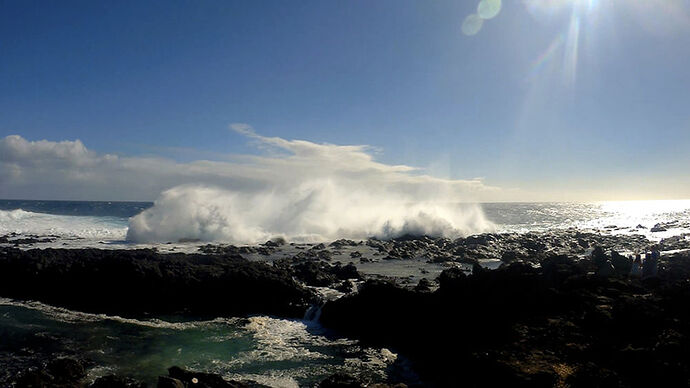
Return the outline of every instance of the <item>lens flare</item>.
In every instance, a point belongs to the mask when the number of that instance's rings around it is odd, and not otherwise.
[[[483,24],[483,20],[480,16],[476,14],[468,15],[463,22],[462,27],[462,33],[468,36],[476,35],[481,29]]]
[[[564,43],[565,39],[563,34],[559,34],[552,42],[546,50],[532,63],[530,72],[527,78],[530,79],[536,78],[538,75],[542,73],[547,64],[552,62],[556,54]]]
[[[582,19],[587,17],[594,12],[598,6],[598,0],[526,0],[525,5],[534,16],[561,19],[566,17],[566,12],[570,12],[568,22],[564,24],[565,30],[558,34],[544,53],[534,62],[529,73],[528,79],[534,79],[547,62],[555,61],[557,51],[562,50],[562,61],[558,68],[565,86],[572,86],[576,83],[578,62],[581,40]]]
[[[578,53],[579,48],[580,26],[580,18],[576,11],[572,12],[566,43],[564,57],[564,65],[563,74],[565,83],[570,86],[574,85],[577,77]]]
[[[462,26],[462,33],[468,36],[476,35],[481,29],[485,20],[491,19],[497,16],[501,10],[502,4],[502,0],[481,0],[477,6],[477,13],[467,16],[464,20]]]
[[[485,20],[491,19],[498,15],[501,9],[502,4],[501,0],[481,0],[477,8],[477,13],[479,17]]]

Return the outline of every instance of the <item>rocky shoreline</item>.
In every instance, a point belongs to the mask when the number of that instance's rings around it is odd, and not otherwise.
[[[319,320],[324,327],[367,344],[389,348],[408,358],[426,385],[482,387],[494,386],[601,387],[687,386],[690,379],[690,268],[689,239],[683,235],[659,243],[662,253],[657,275],[643,279],[630,275],[631,258],[619,254],[649,249],[654,243],[635,235],[612,236],[568,230],[559,232],[514,234],[486,234],[454,240],[428,237],[359,241],[339,240],[329,244],[297,245],[278,240],[254,247],[210,245],[200,247],[201,254],[162,254],[153,250],[39,249],[0,248],[0,297],[33,300],[82,311],[133,316],[175,313],[198,317],[265,315],[300,319],[311,306],[322,304],[314,287],[327,287],[345,295],[322,306]],[[53,376],[77,367],[70,360],[56,366],[48,362],[23,372],[7,383],[17,386],[88,386],[81,375],[69,381]],[[394,277],[362,273],[362,267],[388,265],[418,265],[419,275]],[[366,386],[353,376],[335,375],[323,381],[320,386]],[[134,387],[141,383],[110,375],[109,379],[90,383],[97,387]],[[175,376],[172,371],[157,386],[203,386]],[[251,382],[231,382],[206,376],[222,386],[261,386]],[[429,271],[438,268],[437,276]]]

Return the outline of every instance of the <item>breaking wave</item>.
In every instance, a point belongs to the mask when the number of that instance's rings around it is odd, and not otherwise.
[[[360,238],[375,237],[384,239],[408,235],[420,235],[454,237],[493,230],[493,224],[486,219],[479,205],[454,203],[437,199],[423,201],[395,192],[378,192],[339,185],[333,181],[321,181],[300,184],[293,188],[282,190],[277,189],[254,192],[243,192],[208,186],[179,186],[163,192],[152,207],[133,217],[130,221],[127,239],[136,242],[163,242],[184,240],[220,241],[238,244],[254,244],[279,236],[292,241],[321,241],[342,238]]]

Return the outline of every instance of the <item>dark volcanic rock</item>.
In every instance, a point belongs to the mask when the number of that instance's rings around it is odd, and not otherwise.
[[[652,232],[660,232],[667,231],[667,229],[666,225],[658,223],[657,223],[649,230]]]
[[[172,254],[161,255],[152,250],[38,249],[25,251],[4,247],[0,252],[0,296],[23,299],[32,299],[79,310],[119,314],[162,313],[187,313],[197,315],[230,315],[265,314],[293,317],[301,317],[313,298],[312,293],[295,283],[288,272],[262,263],[249,262],[237,256],[219,256]]]
[[[497,387],[611,387],[686,386],[690,378],[690,271],[690,256],[662,257],[657,278],[643,281],[627,276],[629,259],[615,253],[607,256],[602,249],[596,251],[591,260],[564,255],[547,256],[538,267],[519,263],[503,266],[493,271],[478,269],[469,275],[456,268],[445,270],[439,277],[439,289],[433,292],[407,289],[388,282],[368,280],[359,292],[328,303],[322,309],[321,321],[324,326],[369,344],[389,347],[408,357],[422,377],[440,386]],[[593,276],[593,270],[609,264],[614,271],[607,277]],[[492,243],[487,238],[475,244]]]
[[[86,376],[86,372],[82,362],[71,358],[58,358],[50,361],[42,367],[29,369],[19,374],[14,381],[14,387],[58,387],[56,388],[78,387],[83,386],[82,379]]]
[[[343,247],[350,246],[356,246],[359,244],[356,242],[351,240],[343,239],[339,239],[329,244],[329,246],[339,249]]]
[[[122,377],[114,375],[109,375],[97,378],[88,388],[146,388],[148,384],[134,380],[134,379]],[[184,388],[183,384],[180,388]]]
[[[422,278],[415,287],[414,290],[420,292],[424,292],[431,291],[432,287],[432,286],[431,282],[427,279],[426,278]]]
[[[251,381],[244,381],[226,380],[221,376],[217,374],[192,371],[187,370],[174,366],[168,369],[169,377],[160,376],[158,383],[159,388],[174,387],[175,382],[181,382],[183,387],[214,388],[268,388],[267,386]]]
[[[67,384],[71,382],[77,381],[86,376],[86,372],[82,363],[74,359],[66,358],[58,358],[48,363],[45,370],[53,377],[53,381],[58,384]]]
[[[178,379],[166,376],[159,376],[157,384],[157,388],[185,388],[185,383]]]
[[[292,273],[294,277],[303,282],[308,286],[325,287],[334,287],[342,281],[351,279],[358,280],[363,276],[358,272],[356,267],[351,263],[344,266],[339,263],[331,264],[321,261],[304,261],[294,258],[292,259],[286,259],[275,261],[274,266],[281,268],[288,272]]]
[[[326,263],[308,261],[297,264],[293,267],[294,274],[296,278],[302,281],[309,286],[326,287],[336,282],[337,278],[329,269],[330,265]]]
[[[342,373],[336,373],[323,380],[319,385],[319,388],[363,388],[366,386],[363,382],[356,378],[350,375]]]
[[[611,262],[616,272],[620,275],[626,275],[630,273],[632,268],[633,263],[632,259],[619,254],[615,251],[611,251]]]

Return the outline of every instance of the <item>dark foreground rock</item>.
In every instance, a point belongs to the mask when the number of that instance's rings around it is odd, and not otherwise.
[[[289,317],[302,317],[314,297],[312,293],[294,281],[290,273],[263,263],[249,262],[236,255],[211,255],[159,254],[153,250],[37,249],[24,251],[13,248],[1,248],[0,253],[0,297],[30,299],[83,311],[131,315],[147,313],[183,313],[202,316],[241,316],[251,314],[262,314]]]
[[[25,371],[19,374],[14,381],[14,386],[19,387],[50,387],[65,388],[82,386],[81,381],[86,375],[86,371],[83,361],[67,358],[57,358],[47,363],[41,368],[33,368]]]
[[[88,388],[145,388],[148,386],[144,383],[140,382],[133,379],[114,375],[109,375],[97,378]]]
[[[221,376],[217,374],[192,371],[175,366],[168,369],[168,376],[161,376],[158,381],[157,388],[197,387],[200,388],[268,388],[270,387],[252,381],[244,380],[240,381],[234,380],[226,380]]]
[[[335,288],[340,281],[347,280],[359,280],[363,277],[352,263],[343,266],[339,263],[331,264],[321,261],[307,261],[279,260],[274,263],[274,266],[284,269],[289,273],[299,280],[310,286]]]
[[[67,358],[60,358],[48,363],[41,368],[35,368],[22,372],[10,385],[19,388],[45,388],[49,387],[66,388],[146,388],[147,384],[131,378],[114,375],[108,375],[100,377],[89,383],[83,365],[84,361]],[[251,380],[226,380],[219,374],[200,372],[173,366],[168,369],[168,375],[158,377],[156,388],[268,388],[270,387]],[[353,376],[342,373],[337,373],[328,377],[317,385],[321,388],[406,388],[406,384],[395,384],[379,383],[369,384]]]
[[[439,278],[440,288],[434,292],[406,289],[385,281],[368,281],[358,293],[327,303],[323,308],[321,318],[323,325],[350,337],[359,338],[370,344],[390,347],[411,359],[422,378],[441,386],[490,387],[498,386],[515,387],[686,387],[690,378],[690,255],[663,258],[657,277],[642,280],[622,274],[628,263],[616,254],[606,256],[606,264],[613,260],[616,266],[608,277],[597,273],[599,265],[590,259],[579,260],[566,256],[552,256],[543,260],[540,267],[517,262],[489,272],[476,266],[473,274],[467,275],[459,269],[445,270]]]

